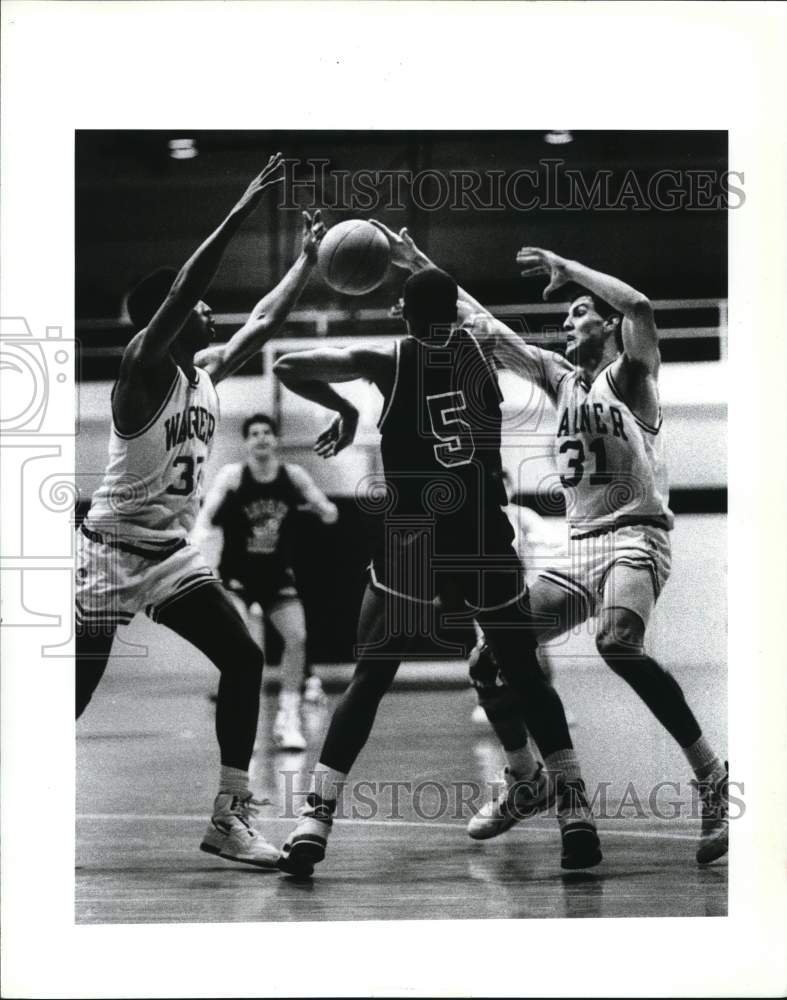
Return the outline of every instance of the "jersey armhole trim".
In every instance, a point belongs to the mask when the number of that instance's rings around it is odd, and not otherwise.
[[[644,430],[655,436],[659,433],[663,420],[663,413],[660,405],[658,411],[658,422],[655,426],[648,423],[636,414],[630,405],[623,397],[616,384],[609,368],[606,370],[606,376],[609,387],[613,393],[628,409],[636,423]]]
[[[399,380],[401,345],[401,340],[395,340],[395,372],[394,379],[390,395],[386,403],[383,411],[378,421],[378,429],[381,428],[389,413],[392,406],[397,389]]]
[[[484,352],[473,333],[468,328],[462,328],[469,337],[479,353],[489,372],[492,377],[492,381],[496,391],[499,402],[503,402],[503,395],[500,389],[497,373],[489,359]]]
[[[172,383],[161,404],[155,413],[141,429],[130,434],[121,433],[116,424],[113,412],[112,419],[112,424],[115,434],[123,440],[130,440],[140,436],[150,429],[159,418],[169,402],[181,375],[181,370],[177,367]],[[112,396],[117,385],[113,386]]]

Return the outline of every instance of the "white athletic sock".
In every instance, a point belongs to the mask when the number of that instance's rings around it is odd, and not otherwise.
[[[223,793],[244,796],[250,792],[248,771],[222,765],[220,770],[219,793]]]
[[[282,690],[279,696],[279,709],[286,713],[297,711],[300,705],[301,700],[301,696],[298,691]]]
[[[514,776],[522,780],[527,780],[533,777],[538,766],[538,761],[533,754],[530,747],[529,741],[525,746],[517,750],[509,751],[504,751],[510,769]]]
[[[722,763],[710,746],[705,737],[701,736],[697,741],[682,750],[696,777],[699,781],[714,780],[724,777],[726,772]]]
[[[341,793],[342,787],[347,779],[347,774],[329,768],[321,763],[317,763],[312,774],[311,791],[315,793],[326,802],[336,801]]]
[[[545,767],[553,781],[557,781],[562,774],[562,781],[577,781],[582,779],[579,763],[574,749],[562,749],[544,757]]]

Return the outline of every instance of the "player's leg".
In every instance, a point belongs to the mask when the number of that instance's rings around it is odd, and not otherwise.
[[[283,642],[281,670],[281,684],[278,710],[273,729],[273,735],[277,748],[282,750],[301,751],[306,749],[306,741],[303,735],[300,716],[301,692],[306,656],[306,625],[303,605],[296,596],[277,602],[265,610],[267,618],[280,634]]]
[[[523,782],[526,800],[532,801],[530,812],[548,805],[552,792],[556,796],[562,843],[561,867],[571,869],[591,867],[599,863],[602,857],[598,837],[588,803],[580,767],[569,732],[561,699],[543,672],[536,654],[536,632],[535,619],[526,598],[508,605],[478,612],[478,618],[506,682],[519,696],[522,718],[542,753],[547,774],[543,774],[540,766]],[[517,800],[522,798],[522,791],[514,785],[507,800],[511,810],[521,814]]]
[[[77,719],[81,717],[104,673],[109,657],[116,629],[89,631],[82,622],[77,622],[75,641],[75,714]]]
[[[694,772],[703,802],[702,834],[697,856],[699,863],[712,861],[726,853],[728,840],[727,811],[727,770],[704,736],[679,684],[672,674],[646,653],[644,648],[646,625],[655,602],[654,577],[649,568],[617,563],[609,571],[604,590],[604,598],[596,641],[597,649],[604,660],[640,697],[658,720],[678,743]]]
[[[226,595],[239,614],[253,639],[257,643],[265,656],[262,632],[260,625],[259,616],[255,616],[254,609],[259,610],[259,605],[248,602],[245,588],[238,580],[225,578],[222,582]],[[218,689],[208,695],[210,702],[216,705],[218,698]]]
[[[213,816],[200,848],[229,860],[240,861],[264,868],[273,868],[278,857],[277,849],[266,842],[254,826],[255,802],[249,786],[249,766],[252,756],[258,720],[263,664],[262,652],[251,637],[240,614],[220,584],[215,580],[165,602],[153,613],[154,620],[172,630],[200,650],[221,671],[216,710],[216,731],[220,752],[219,792],[214,803]]]
[[[503,748],[507,763],[504,775],[505,788],[484,805],[468,824],[468,834],[475,839],[487,839],[503,833],[527,813],[527,796],[512,790],[532,775],[536,764],[524,719],[524,710],[518,690],[507,683],[501,675],[495,658],[484,638],[484,646],[471,666],[470,675],[481,706]],[[544,576],[538,576],[529,591],[531,612],[536,623],[536,637],[539,642],[545,642],[568,630],[586,619],[590,605],[579,587],[563,581],[556,582]],[[542,671],[551,685],[551,673],[544,669],[545,656],[542,649],[537,654]]]
[[[76,532],[77,563],[75,581],[75,713],[78,719],[83,713],[104,674],[117,628],[131,622],[136,609],[133,601],[128,600],[126,584],[134,572],[134,567],[139,561],[89,535],[83,529]]]
[[[349,773],[369,737],[380,701],[392,683],[401,660],[402,639],[392,635],[389,625],[390,597],[369,585],[364,594],[358,629],[359,657],[353,677],[334,711],[313,776],[311,788],[299,821],[283,847],[279,867],[287,873],[304,877],[311,874],[315,863],[323,859],[337,801]]]

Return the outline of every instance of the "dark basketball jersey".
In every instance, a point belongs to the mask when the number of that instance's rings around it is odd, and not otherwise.
[[[490,579],[490,570],[502,563],[516,575],[520,567],[511,547],[513,532],[502,508],[507,502],[501,467],[501,396],[494,368],[470,332],[458,328],[442,346],[425,345],[410,336],[396,343],[396,368],[393,386],[380,420],[381,450],[386,486],[384,536],[372,562],[372,582],[387,591],[426,601],[456,584],[467,596],[488,589],[482,578]]]
[[[396,344],[396,378],[380,421],[382,458],[388,494],[387,514],[394,518],[461,524],[476,523],[483,514],[507,504],[501,469],[501,396],[495,370],[470,333],[459,328],[442,347],[428,346],[409,336]]]
[[[253,584],[263,575],[269,579],[287,570],[291,563],[285,523],[288,516],[302,501],[301,493],[294,484],[285,466],[281,464],[275,478],[269,483],[258,482],[252,475],[248,466],[244,465],[238,489],[229,492],[214,518],[214,523],[223,529],[224,543],[219,570],[223,579],[236,579],[245,584]]]

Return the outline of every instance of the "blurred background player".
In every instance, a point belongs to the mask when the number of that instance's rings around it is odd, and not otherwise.
[[[338,520],[338,510],[301,466],[280,461],[277,453],[278,439],[276,422],[264,413],[250,415],[241,426],[247,454],[243,462],[229,464],[220,469],[201,509],[194,537],[199,544],[207,542],[213,528],[224,534],[219,554],[207,556],[246,619],[256,604],[263,613],[257,638],[264,649],[264,631],[266,621],[278,631],[283,643],[279,708],[272,730],[277,749],[297,751],[306,749],[300,718],[301,691],[305,701],[319,702],[323,696],[319,677],[307,675],[305,614],[297,588],[288,541],[288,527],[295,510],[312,513],[328,526]]]
[[[187,541],[198,511],[204,465],[209,458],[220,414],[215,384],[239,368],[279,329],[310,278],[324,228],[316,212],[313,221],[305,212],[302,253],[279,284],[259,301],[244,325],[225,345],[209,346],[214,331],[211,310],[202,300],[235,233],[259,203],[264,189],[281,179],[281,154],[274,155],[216,230],[204,241],[179,272],[160,270],[145,278],[128,296],[127,309],[136,332],[126,347],[112,392],[109,463],[79,533],[76,578],[76,716],[82,715],[104,673],[117,627],[128,625],[139,610],[184,638],[211,660],[221,673],[215,716],[221,767],[211,820],[200,846],[202,850],[226,859],[270,868],[279,852],[258,833],[253,822],[257,805],[249,787],[249,768],[257,728],[263,657],[242,619],[197,548]]]

